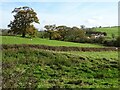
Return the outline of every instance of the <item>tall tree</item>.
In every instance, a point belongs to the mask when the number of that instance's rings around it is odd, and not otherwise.
[[[85,29],[85,25],[80,25],[81,29]]]
[[[16,8],[11,12],[14,13],[15,13],[14,18],[14,20],[10,22],[11,23],[7,26],[10,27],[12,32],[16,34],[22,34],[22,37],[26,37],[24,36],[29,33],[33,33],[34,30],[35,32],[34,27],[32,24],[33,22],[38,23],[39,23],[39,18],[38,20],[37,13],[31,8],[26,6],[24,7]],[[33,30],[26,30],[28,29],[32,28],[31,29],[33,28]]]
[[[57,29],[59,34],[60,34],[61,38],[61,40],[64,40],[68,32],[71,28],[66,26],[59,26],[55,28]]]
[[[80,29],[77,27],[72,27],[68,32],[66,35],[66,39],[69,41],[75,41],[80,42],[80,39],[83,39],[85,36],[85,31]]]
[[[56,25],[55,24],[53,25],[46,25],[43,27],[47,29],[47,31],[46,31],[49,35],[48,34],[50,41],[52,38],[52,36],[54,32],[56,29]]]

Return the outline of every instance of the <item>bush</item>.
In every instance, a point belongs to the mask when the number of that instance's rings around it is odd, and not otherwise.
[[[94,39],[95,43],[98,43],[103,44],[105,40],[105,38],[104,37],[101,37]]]
[[[13,33],[13,31],[12,33],[10,29],[1,29],[0,31],[0,35],[5,36],[14,36],[17,35]]]
[[[104,41],[104,45],[109,46],[111,46],[120,47],[120,36],[115,40],[106,40]]]
[[[48,33],[45,31],[38,31],[37,33],[37,37],[42,38],[49,38],[49,33]]]
[[[115,42],[117,41],[111,40],[105,40],[104,43],[104,45],[109,46],[115,46]]]
[[[120,47],[120,36],[119,36],[116,41],[115,44],[115,46]]]

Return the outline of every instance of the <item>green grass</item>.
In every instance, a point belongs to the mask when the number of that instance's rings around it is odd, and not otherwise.
[[[33,38],[32,40],[29,38],[24,38],[17,36],[0,36],[1,39],[2,37],[2,44],[37,44],[41,45],[56,46],[67,46],[82,47],[103,47],[105,46],[94,44],[90,44],[84,43],[85,44],[81,43],[78,43],[68,42],[53,40],[51,40],[39,38]]]
[[[95,52],[84,52],[74,51],[70,51],[68,52],[59,52],[61,53],[65,53],[77,55],[81,55],[87,57],[96,58],[100,58],[98,59],[102,58],[106,58],[110,59],[113,58],[113,60],[115,56],[117,59],[118,55],[118,52],[114,51],[109,51]]]
[[[3,65],[2,66],[3,84],[3,88],[26,88],[24,87],[31,88],[50,88],[54,87],[67,88],[118,88],[118,72],[119,74],[118,67],[118,53],[114,51],[108,52],[59,52],[44,50],[27,48],[23,49],[24,48],[21,48],[17,49],[13,49],[3,50],[2,55],[3,61],[2,59]]]
[[[114,27],[108,28],[109,27],[105,28],[96,28],[93,30],[101,32],[106,32],[107,33],[107,37],[108,39],[112,39],[112,34],[114,34],[116,38],[118,35],[118,27]]]

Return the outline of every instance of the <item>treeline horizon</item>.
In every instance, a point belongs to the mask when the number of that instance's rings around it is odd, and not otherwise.
[[[109,28],[116,27],[120,27],[119,25],[117,26],[99,26],[87,27],[84,25],[86,29],[87,28]],[[51,24],[47,24],[43,26],[50,25],[62,26],[73,27],[78,27],[78,29],[81,25],[79,27],[77,26],[73,26],[61,25]],[[0,28],[0,32],[2,30],[11,30],[8,28]],[[41,30],[45,29],[44,26],[43,28],[35,28],[39,31],[43,31]]]

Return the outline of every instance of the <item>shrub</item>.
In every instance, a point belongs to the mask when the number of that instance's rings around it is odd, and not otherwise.
[[[104,45],[109,46],[115,46],[115,41],[113,40],[105,40],[104,43]]]
[[[98,43],[103,44],[105,40],[105,38],[104,37],[100,37],[95,39],[95,43]]]
[[[116,46],[120,47],[120,36],[119,36],[116,41],[116,43],[115,41]]]

